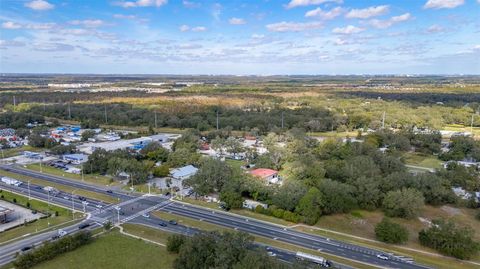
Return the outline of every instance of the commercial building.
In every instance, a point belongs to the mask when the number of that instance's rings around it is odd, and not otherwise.
[[[138,138],[125,140],[111,141],[96,143],[86,143],[77,147],[79,151],[87,154],[91,154],[97,149],[103,149],[107,151],[112,151],[120,149],[126,149],[139,150],[149,143],[153,141],[151,137],[142,137]]]
[[[0,224],[5,223],[6,223],[8,219],[7,219],[9,215],[14,211],[7,208],[5,208],[0,206]]]

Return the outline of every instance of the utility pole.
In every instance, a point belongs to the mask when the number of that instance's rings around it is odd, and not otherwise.
[[[13,105],[15,109],[16,106],[16,97],[14,94],[13,99]]]
[[[386,128],[385,127],[385,121],[386,113],[384,110],[382,120],[382,129]]]
[[[282,111],[281,116],[281,128],[284,129],[284,111]]]
[[[81,176],[83,182],[84,180],[84,165],[82,162],[81,171]]]
[[[71,107],[69,102],[68,105],[68,118],[71,119]]]
[[[474,116],[476,114],[472,114],[471,121],[471,132],[473,138],[473,130]]]
[[[107,108],[105,104],[104,109],[105,123],[106,124],[108,124],[107,112]]]
[[[150,187],[151,187],[151,183],[150,182],[146,185],[148,185],[148,189],[149,195],[151,194]]]
[[[31,200],[30,187],[30,180],[28,180],[28,200]]]
[[[217,107],[216,114],[216,129],[219,130],[219,116],[218,109]]]

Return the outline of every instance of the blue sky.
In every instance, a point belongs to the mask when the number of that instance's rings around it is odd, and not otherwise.
[[[178,74],[250,74],[261,75],[284,74],[480,74],[480,0],[384,0],[380,1],[338,0],[254,0],[247,1],[153,0],[33,0],[0,0],[0,72],[41,73],[83,73]]]

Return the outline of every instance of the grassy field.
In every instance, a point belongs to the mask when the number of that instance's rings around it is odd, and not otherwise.
[[[161,244],[166,244],[168,237],[172,234],[167,232],[152,228],[142,225],[132,224],[126,223],[122,225],[124,232],[134,235],[157,242]]]
[[[472,128],[461,125],[452,124],[450,125],[445,125],[443,129],[448,131],[463,132],[471,132],[473,131],[474,136],[476,139],[480,139],[480,127],[473,127],[473,130]]]
[[[121,183],[114,181],[109,177],[98,175],[84,174],[83,179],[82,179],[82,175],[70,173],[68,173],[60,169],[59,169],[45,165],[42,165],[42,169],[43,173],[46,173],[58,176],[61,176],[70,179],[88,182],[88,183],[92,183],[97,185],[108,186],[115,186]],[[25,166],[26,168],[34,171],[40,171],[40,164],[30,164]]]
[[[5,190],[0,190],[0,195],[3,195],[3,200],[13,203],[13,199],[16,199],[16,204],[26,207],[27,206],[27,202],[30,203],[30,208],[38,211],[45,212],[49,212],[53,215],[51,217],[40,219],[32,223],[17,227],[7,231],[1,233],[0,239],[0,243],[20,237],[24,235],[37,232],[47,228],[65,223],[72,220],[72,215],[71,211],[64,208],[51,205],[50,204],[50,208],[47,203],[40,201],[31,199],[29,202],[28,198],[14,193],[9,192]],[[76,212],[76,218],[80,218],[81,214]],[[55,216],[54,212],[58,212],[58,216]]]
[[[431,155],[427,155],[419,153],[415,153],[407,152],[402,156],[406,164],[411,165],[428,168],[432,168],[437,169],[444,167],[442,165],[443,162],[436,157]]]
[[[49,181],[38,179],[9,172],[5,171],[0,171],[0,176],[6,176],[20,180],[26,182],[30,179],[30,183],[43,186],[50,186],[62,191],[71,193],[74,189],[76,195],[79,195],[103,201],[109,203],[115,203],[119,201],[113,197],[95,192],[83,190],[68,186],[51,182]]]
[[[72,252],[64,254],[50,261],[45,262],[33,268],[38,269],[62,269],[66,268],[73,269],[98,268],[106,269],[133,268],[141,268],[145,269],[152,268],[159,268],[166,269],[173,268],[172,265],[176,255],[168,253],[165,248],[123,235],[118,232],[112,232],[105,235],[101,236],[92,243],[82,247]]]
[[[25,145],[21,147],[12,148],[3,150],[3,157],[1,154],[0,157],[2,157],[7,158],[19,155],[20,154],[24,151],[28,151],[37,152],[42,150],[42,148],[37,148],[27,145]]]

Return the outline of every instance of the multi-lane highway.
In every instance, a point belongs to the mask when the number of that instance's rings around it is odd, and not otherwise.
[[[36,172],[13,166],[0,166],[1,169],[28,176],[39,178],[53,182],[91,191],[98,192],[122,199],[120,206],[121,210],[115,211],[116,205],[106,205],[101,209],[96,206],[98,201],[89,200],[88,209],[91,214],[91,219],[100,222],[109,220],[115,223],[120,217],[120,222],[144,222],[140,224],[147,225],[149,221],[155,221],[155,218],[146,218],[142,216],[153,210],[160,210],[181,216],[193,218],[257,235],[334,255],[378,267],[387,268],[428,268],[384,252],[338,241],[289,229],[286,227],[220,211],[208,209],[181,203],[170,201],[166,197],[160,196],[141,197],[127,193],[112,191],[107,192],[105,187],[69,180],[64,178]],[[70,208],[71,201],[56,196],[54,201]],[[379,253],[388,256],[388,260],[378,259]],[[46,199],[44,195],[38,194],[39,199]],[[182,228],[172,228],[178,232]],[[26,189],[23,185],[17,188]]]

